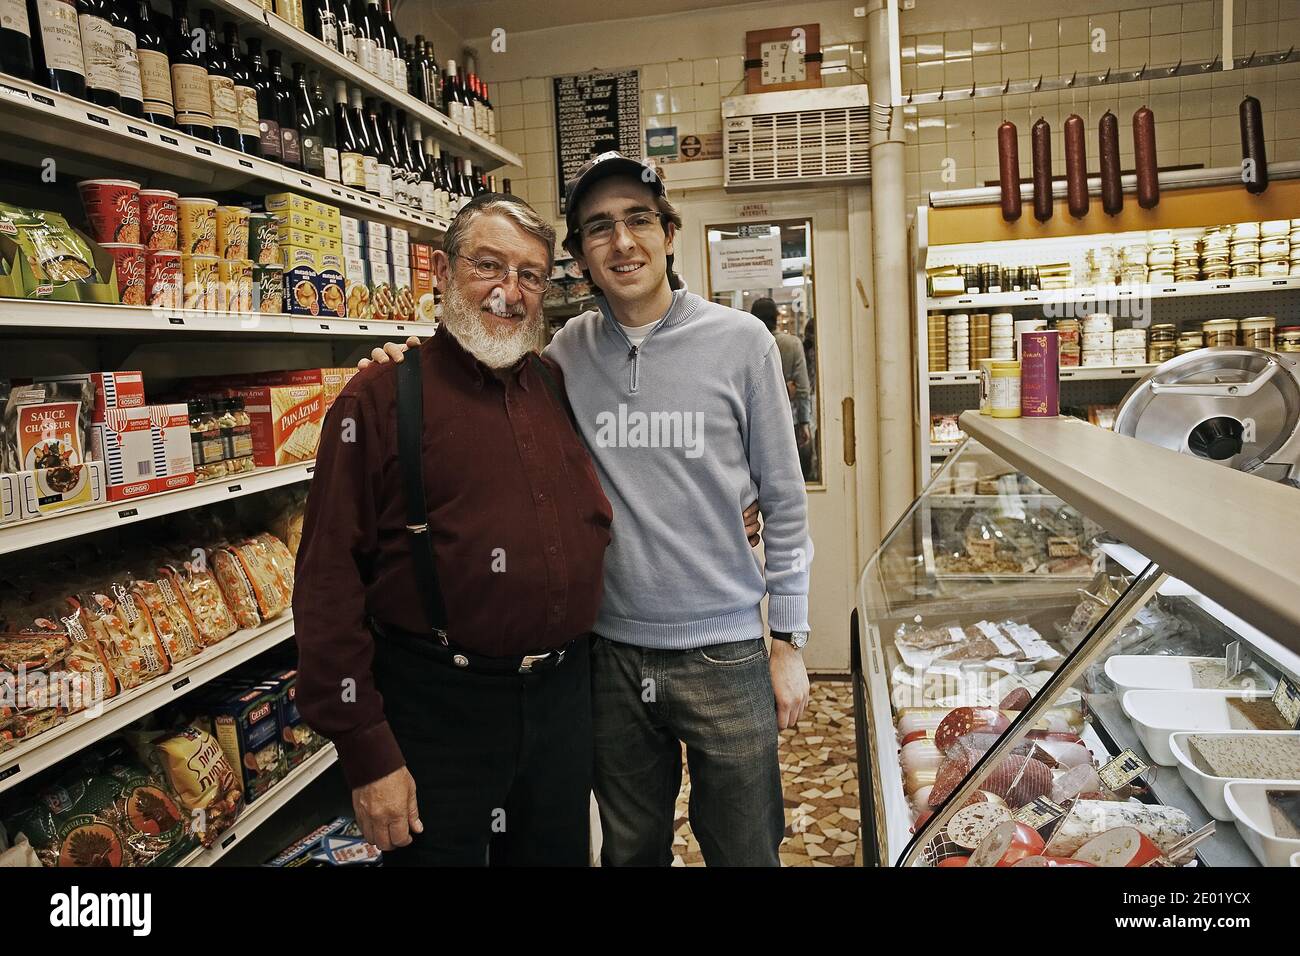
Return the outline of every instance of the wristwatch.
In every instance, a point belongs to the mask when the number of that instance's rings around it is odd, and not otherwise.
[[[809,632],[805,631],[784,632],[773,630],[770,636],[775,640],[779,640],[788,643],[796,649],[801,649],[807,644],[809,637]]]

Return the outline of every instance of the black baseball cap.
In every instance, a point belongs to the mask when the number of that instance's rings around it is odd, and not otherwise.
[[[584,164],[566,185],[566,223],[570,232],[577,231],[577,207],[582,194],[597,182],[614,175],[634,176],[650,187],[655,196],[663,196],[666,192],[663,182],[652,166],[627,157],[616,151],[607,151],[594,157]]]

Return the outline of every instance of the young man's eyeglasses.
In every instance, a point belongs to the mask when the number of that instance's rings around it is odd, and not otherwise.
[[[515,272],[520,288],[531,293],[544,293],[550,285],[549,278],[541,272],[533,269],[525,268],[517,269],[508,267],[500,261],[490,257],[475,258],[458,254],[454,257],[470,263],[471,271],[476,278],[487,281],[501,281],[511,272]]]
[[[587,222],[579,228],[583,240],[593,244],[602,244],[609,241],[613,238],[617,224],[622,222],[631,233],[638,235],[648,235],[656,230],[662,217],[659,212],[644,211],[634,213],[622,219],[598,219]]]

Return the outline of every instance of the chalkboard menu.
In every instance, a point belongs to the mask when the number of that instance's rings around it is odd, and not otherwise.
[[[554,90],[557,154],[558,195],[560,199],[560,211],[565,213],[565,185],[587,160],[605,151],[616,150],[629,158],[640,160],[642,156],[642,141],[638,69],[614,73],[596,73],[553,77]]]

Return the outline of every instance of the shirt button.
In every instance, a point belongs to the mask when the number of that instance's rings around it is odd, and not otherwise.
[[[551,546],[547,549],[551,555],[556,555],[558,550],[556,546]]]
[[[539,493],[537,497],[538,503],[542,503],[546,501],[546,497],[545,493]]]

